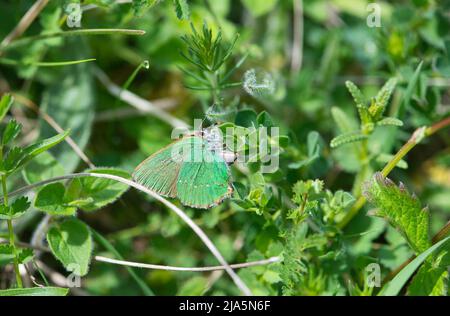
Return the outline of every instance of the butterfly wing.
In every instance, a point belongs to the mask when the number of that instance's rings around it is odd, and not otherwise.
[[[190,151],[188,150],[192,143],[191,137],[186,137],[172,143],[153,154],[141,163],[135,170],[133,174],[133,179],[149,189],[163,196],[170,197],[176,197],[177,193],[177,179],[184,159],[184,155]]]
[[[206,145],[206,141],[200,137],[192,137],[192,146],[193,150],[190,154],[191,159],[187,159],[182,165],[178,176],[177,187],[177,196],[184,205],[196,208],[209,208],[220,203],[226,198],[231,196],[233,190],[229,183],[230,175],[228,166],[221,156],[209,150]]]

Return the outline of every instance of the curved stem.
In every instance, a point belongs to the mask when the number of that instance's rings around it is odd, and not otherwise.
[[[11,193],[10,196],[20,194],[49,183],[57,182],[63,180],[84,177],[91,177],[108,179],[123,183],[147,194],[151,196],[162,203],[179,216],[197,235],[221,264],[239,289],[241,290],[243,294],[249,296],[253,294],[237,274],[232,269],[222,255],[209,238],[203,231],[186,213],[169,201],[138,183],[118,176],[108,174],[94,173],[77,173],[53,178],[26,186]]]
[[[114,264],[133,267],[171,271],[201,272],[215,271],[220,270],[224,270],[227,268],[222,265],[217,266],[195,267],[184,267],[170,266],[151,264],[142,263],[119,260],[109,258],[101,256],[95,256],[94,258],[96,261]],[[234,264],[230,264],[229,267],[234,269],[239,268],[243,268],[268,264],[278,262],[280,261],[280,257],[272,257],[270,258],[256,261]]]

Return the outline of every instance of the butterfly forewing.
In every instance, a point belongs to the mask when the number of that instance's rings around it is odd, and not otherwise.
[[[177,185],[177,195],[182,204],[192,207],[199,208],[208,208],[218,204],[224,199],[230,196],[232,192],[229,182],[230,176],[228,166],[221,156],[210,150],[209,150],[205,140],[200,137],[192,137],[192,148],[194,148],[189,157],[182,165],[179,173]]]
[[[172,197],[176,197],[177,193],[177,181],[182,164],[185,159],[183,155],[187,154],[192,143],[192,137],[186,137],[171,144],[158,151],[149,157],[136,168],[133,174],[134,180],[153,191],[164,196]]]

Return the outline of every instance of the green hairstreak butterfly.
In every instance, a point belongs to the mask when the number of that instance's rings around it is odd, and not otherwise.
[[[213,126],[193,133],[182,138],[154,153],[140,164],[133,173],[133,179],[149,189],[165,197],[178,198],[182,204],[190,207],[206,209],[219,204],[225,199],[231,196],[233,191],[229,166],[236,158],[236,153],[224,150],[221,132],[217,127]]]

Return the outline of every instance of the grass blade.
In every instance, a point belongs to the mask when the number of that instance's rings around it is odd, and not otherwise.
[[[422,253],[418,256],[397,274],[397,276],[384,286],[378,295],[381,296],[396,296],[401,290],[416,270],[425,260],[431,254],[438,249],[445,243],[450,240],[450,236],[435,244]]]

